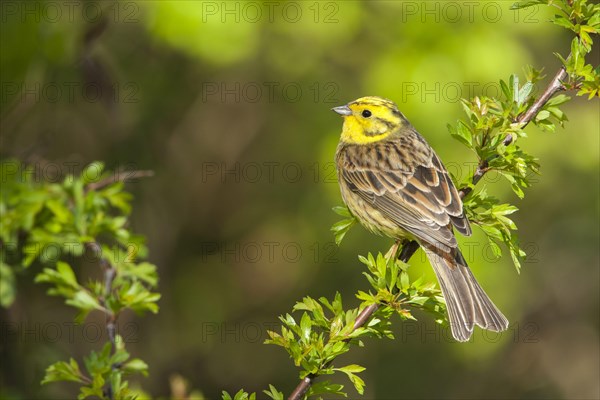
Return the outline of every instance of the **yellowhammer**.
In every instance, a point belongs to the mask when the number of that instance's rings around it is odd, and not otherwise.
[[[398,241],[408,239],[417,241],[427,254],[440,284],[446,302],[451,330],[454,338],[460,342],[470,339],[475,324],[492,331],[502,331],[508,328],[508,321],[492,302],[475,279],[458,247],[453,228],[465,236],[471,235],[471,228],[463,210],[462,201],[446,169],[435,152],[398,109],[394,102],[378,97],[363,97],[346,105],[333,108],[335,112],[344,117],[344,124],[336,154],[336,161],[339,183],[343,200],[353,214],[370,232],[390,237]]]

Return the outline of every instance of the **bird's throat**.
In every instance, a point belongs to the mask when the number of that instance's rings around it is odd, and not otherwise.
[[[345,117],[341,136],[341,140],[346,143],[353,144],[367,144],[376,142],[385,138],[389,135],[388,131],[380,134],[370,135],[365,134],[364,128],[355,118],[351,117]]]

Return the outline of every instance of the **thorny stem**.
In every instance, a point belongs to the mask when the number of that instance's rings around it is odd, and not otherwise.
[[[530,122],[553,95],[560,90],[565,90],[562,82],[567,76],[566,69],[562,66],[539,98],[522,114],[517,117],[517,122],[522,124],[521,128],[527,126]],[[300,381],[300,382],[288,398],[288,400],[298,400],[302,399],[317,376],[316,374],[310,374]],[[379,304],[372,304],[364,309],[358,316],[354,325],[354,329],[360,328],[369,321],[372,316],[379,309]],[[404,262],[408,262],[409,260],[419,247],[418,243],[414,241],[410,241],[403,245],[399,259]],[[482,160],[474,174],[472,182],[473,186],[478,183],[488,170],[488,166],[489,160]],[[472,187],[464,187],[459,190],[460,197],[463,198],[472,191]],[[514,137],[509,133],[502,143],[507,146],[514,142]]]

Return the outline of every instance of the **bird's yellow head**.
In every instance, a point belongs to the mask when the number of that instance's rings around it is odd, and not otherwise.
[[[346,143],[355,144],[367,144],[379,141],[385,139],[407,123],[407,121],[397,108],[396,104],[389,100],[379,97],[372,96],[368,97],[362,97],[343,106],[335,107],[331,110],[345,117],[341,136],[341,140]]]

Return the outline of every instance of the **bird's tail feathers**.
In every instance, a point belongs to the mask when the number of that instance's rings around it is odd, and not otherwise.
[[[493,303],[478,283],[469,268],[460,251],[456,248],[454,257],[430,246],[423,246],[437,277],[447,306],[448,316],[453,337],[459,341],[467,341],[471,336],[475,324],[484,329],[498,332],[507,330],[509,322]]]

